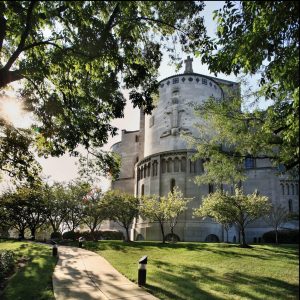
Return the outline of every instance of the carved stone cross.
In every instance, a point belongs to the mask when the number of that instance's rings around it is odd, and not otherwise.
[[[193,73],[193,71],[192,64],[193,60],[189,55],[185,61],[184,59],[185,65],[185,69],[184,73]]]

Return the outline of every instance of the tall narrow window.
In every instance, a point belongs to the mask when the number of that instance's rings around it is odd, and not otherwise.
[[[144,178],[146,178],[147,174],[147,165],[144,165]]]
[[[295,193],[294,184],[291,184],[291,195],[294,195]]]
[[[292,199],[289,199],[288,204],[290,214],[292,211],[293,213],[293,204]]]
[[[141,167],[140,172],[140,179],[143,179],[143,173],[144,175],[143,168],[144,167]]]
[[[157,176],[157,168],[158,164],[156,160],[155,160],[152,165],[152,176]]]
[[[286,187],[287,195],[290,195],[289,184],[286,184]]]
[[[147,177],[151,176],[150,175],[150,170],[151,172],[150,167],[151,169],[151,164],[149,163],[148,162],[147,171]]]
[[[141,196],[144,196],[144,184],[142,184],[141,189]]]
[[[196,170],[195,165],[195,161],[190,160],[190,173],[195,173],[195,168]]]
[[[298,184],[295,184],[295,194],[298,195],[299,193],[299,188]]]
[[[171,179],[170,186],[170,191],[173,193],[175,187],[175,183],[176,185],[175,179]]]
[[[179,159],[176,157],[174,160],[174,172],[179,172]]]
[[[186,172],[186,159],[184,156],[181,160],[181,172]]]
[[[282,195],[286,194],[285,193],[284,183],[283,185],[282,183],[280,184],[281,186]]]

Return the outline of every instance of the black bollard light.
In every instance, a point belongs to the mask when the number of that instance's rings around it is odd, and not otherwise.
[[[139,261],[138,278],[138,285],[140,286],[144,286],[146,283],[146,270],[147,260],[147,256],[143,256]]]
[[[55,241],[51,241],[52,245],[53,245],[52,250],[52,256],[57,256],[58,252],[57,243]]]

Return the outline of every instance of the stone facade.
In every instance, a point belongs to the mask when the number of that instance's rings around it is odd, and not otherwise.
[[[192,67],[190,58],[186,62],[185,73],[168,77],[160,82],[159,95],[159,100],[151,115],[144,115],[141,110],[140,123],[140,130],[132,132],[122,131],[122,137],[120,142],[112,146],[112,150],[118,152],[122,158],[122,164],[119,179],[111,183],[113,189],[119,189],[139,196],[153,194],[162,196],[167,194],[175,185],[179,187],[186,197],[194,199],[189,204],[187,211],[180,216],[179,221],[175,228],[175,232],[182,241],[220,241],[225,239],[224,230],[221,225],[209,219],[201,220],[192,216],[193,209],[199,207],[202,197],[208,194],[213,187],[206,185],[197,186],[194,182],[195,175],[203,173],[203,168],[201,160],[193,162],[191,158],[195,150],[189,148],[181,133],[189,133],[196,136],[198,132],[194,126],[194,122],[201,122],[201,118],[195,116],[193,106],[201,103],[209,97],[213,96],[221,101],[231,93],[239,93],[240,88],[238,83],[194,73]],[[298,181],[288,180],[283,176],[278,176],[268,160],[258,160],[248,159],[245,163],[248,178],[243,184],[243,188],[246,193],[252,193],[256,188],[260,193],[269,197],[273,203],[280,203],[291,211],[298,211]],[[132,234],[133,238],[138,238],[150,240],[161,240],[161,234],[158,226],[155,222],[151,223],[139,218],[133,223]],[[248,228],[247,236],[248,242],[259,241],[263,233],[272,229],[260,220]],[[235,228],[230,228],[229,233],[229,241],[238,240],[238,234]]]

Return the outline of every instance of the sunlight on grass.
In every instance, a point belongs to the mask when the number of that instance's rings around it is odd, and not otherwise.
[[[147,278],[147,289],[161,300],[216,299],[296,299],[299,283],[298,250],[297,246],[289,246],[255,245],[252,249],[240,248],[235,245],[226,244],[188,243],[169,244],[165,245],[153,242],[142,242],[126,243],[114,241],[103,241],[96,243],[86,243],[87,247],[97,252],[104,257],[117,269],[131,280],[137,282],[137,276],[138,260],[144,255],[148,255]]]
[[[6,300],[54,300],[54,297],[52,287],[52,275],[56,262],[57,258],[53,258],[52,255],[51,248],[45,245],[21,242],[9,241],[0,241],[0,250],[13,250],[17,258],[24,257],[29,259],[26,266],[18,270],[8,283],[5,289],[4,294],[1,299]]]

